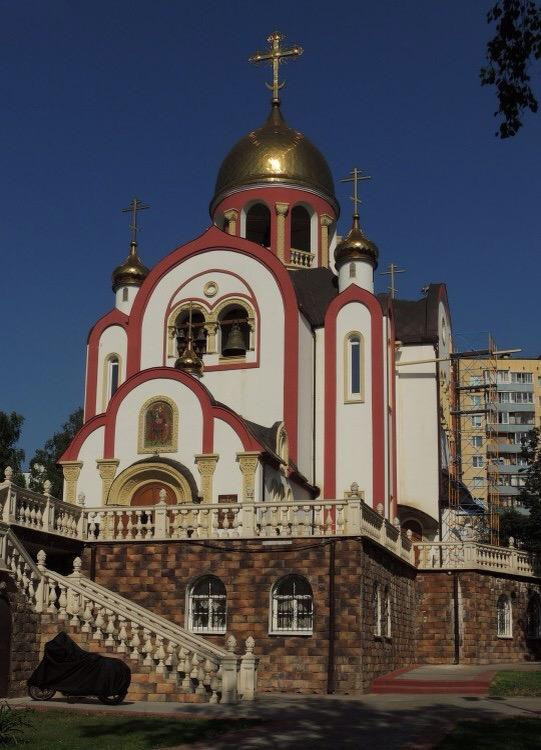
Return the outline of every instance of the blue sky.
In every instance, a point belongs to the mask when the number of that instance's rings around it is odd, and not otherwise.
[[[180,2],[176,0],[94,0],[91,4],[64,0],[0,1],[0,96],[2,103],[0,158],[0,247],[2,252],[0,410],[15,410],[26,416],[22,443],[28,458],[82,401],[86,334],[92,323],[113,305],[109,274],[128,251],[127,217],[120,212],[134,194],[152,205],[142,216],[139,253],[150,266],[176,246],[199,234],[209,223],[208,208],[219,164],[233,143],[267,116],[269,72],[246,62],[275,27],[304,47],[304,56],[282,68],[287,84],[282,96],[286,122],[307,134],[327,157],[336,181],[357,164],[374,177],[364,189],[362,225],[380,249],[380,272],[391,260],[408,270],[399,277],[399,296],[414,298],[429,281],[446,281],[459,348],[482,344],[490,330],[501,347],[520,347],[531,357],[541,353],[539,337],[539,225],[541,116],[530,116],[518,136],[505,142],[495,138],[494,93],[480,87],[478,76],[490,30],[484,17],[493,0],[339,2]],[[341,230],[349,225],[348,187],[336,184],[343,208]],[[387,281],[378,275],[378,289],[383,290]]]

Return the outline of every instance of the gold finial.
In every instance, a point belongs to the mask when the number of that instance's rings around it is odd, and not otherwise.
[[[289,57],[295,57],[299,56],[303,53],[303,49],[299,46],[295,45],[287,49],[280,48],[280,44],[284,37],[280,32],[276,31],[266,37],[271,46],[267,52],[257,52],[248,59],[250,63],[271,62],[273,73],[273,80],[272,84],[266,83],[267,88],[272,91],[272,102],[274,106],[280,104],[279,94],[279,90],[285,86],[285,82],[279,82],[279,65]]]
[[[151,207],[147,204],[144,204],[141,200],[136,197],[134,197],[127,208],[122,209],[122,213],[131,213],[131,222],[129,226],[130,230],[130,240],[132,245],[137,243],[137,233],[139,229],[137,225],[137,215],[138,211],[145,210]]]
[[[201,374],[203,369],[203,362],[193,348],[193,336],[192,313],[192,303],[190,303],[189,308],[188,333],[186,345],[182,353],[179,350],[179,356],[175,363],[175,368],[184,370],[197,375]]]
[[[144,203],[137,198],[133,198],[128,207],[123,209],[122,212],[131,214],[130,231],[130,249],[129,254],[125,261],[113,271],[112,280],[114,292],[123,284],[134,285],[141,285],[149,272],[140,259],[137,252],[137,233],[139,229],[137,225],[137,211],[148,209],[150,206]]]
[[[354,222],[358,224],[359,216],[358,206],[362,203],[361,199],[358,196],[358,182],[371,179],[371,176],[363,175],[363,171],[354,166],[349,176],[340,180],[340,182],[353,182],[353,196],[350,197],[354,206],[353,218]]]
[[[380,275],[388,275],[390,278],[390,285],[387,290],[390,292],[391,298],[395,298],[396,294],[395,275],[406,271],[406,269],[399,269],[398,266],[393,263],[390,263],[387,268],[385,272],[380,272]]]

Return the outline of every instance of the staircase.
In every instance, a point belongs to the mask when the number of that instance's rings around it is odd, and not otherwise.
[[[66,630],[82,648],[123,659],[132,671],[132,682],[128,696],[131,700],[225,703],[254,699],[256,688],[257,659],[253,654],[255,642],[251,636],[246,639],[246,652],[241,656],[235,654],[236,640],[231,634],[226,640],[226,649],[219,647],[92,581],[81,574],[81,559],[75,558],[73,575],[63,576],[45,567],[46,557],[42,550],[37,556],[36,565],[8,524],[0,523],[0,558],[33,608],[41,617],[42,645],[60,630]]]

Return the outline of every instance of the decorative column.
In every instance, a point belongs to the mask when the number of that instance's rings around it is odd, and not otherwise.
[[[277,256],[284,264],[285,260],[285,221],[289,208],[289,204],[279,202],[275,204],[275,208],[277,217],[276,224],[276,240]]]
[[[218,454],[200,454],[195,456],[195,461],[201,477],[201,488],[203,500],[204,503],[211,503],[213,500],[213,477],[219,456]]]
[[[237,235],[237,227],[239,211],[235,209],[229,209],[224,212],[224,216],[227,223],[225,230],[228,234],[233,235]]]
[[[77,483],[83,463],[75,461],[66,461],[64,462],[59,462],[62,467],[64,482],[64,494],[63,498],[65,502],[76,504],[77,488]]]
[[[329,267],[329,237],[328,228],[333,222],[333,218],[323,213],[320,217],[320,223],[321,227],[320,234],[320,265],[324,267]]]
[[[119,459],[98,459],[96,462],[102,482],[102,504],[106,506],[109,491],[115,476],[119,463]]]
[[[254,451],[250,451],[237,454],[237,459],[243,479],[243,483],[242,502],[254,502],[255,482],[255,475],[258,464],[260,452]]]
[[[205,322],[205,328],[207,332],[206,349],[206,354],[211,354],[216,353],[216,337],[218,326],[217,322]]]

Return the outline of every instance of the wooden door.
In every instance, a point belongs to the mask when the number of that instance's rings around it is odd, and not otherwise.
[[[176,504],[176,497],[174,492],[170,487],[158,481],[146,483],[136,490],[132,497],[130,505],[133,506],[149,506],[156,505],[160,500],[159,494],[162,489],[166,491],[166,495],[165,500],[167,504]]]
[[[10,659],[11,645],[12,623],[11,610],[9,602],[5,597],[0,596],[0,698],[6,697],[8,692],[10,671]]]

